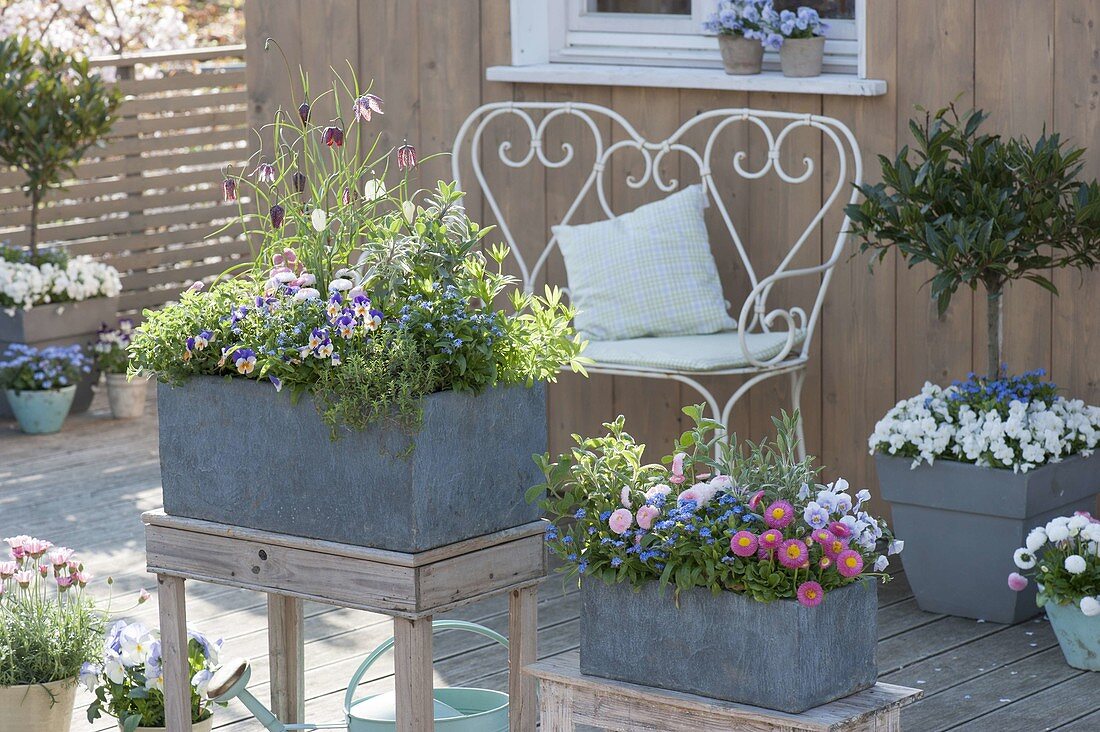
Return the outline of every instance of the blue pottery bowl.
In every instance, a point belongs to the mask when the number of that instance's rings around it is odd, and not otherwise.
[[[72,405],[76,392],[76,385],[70,385],[59,389],[26,391],[5,390],[5,395],[22,431],[28,434],[47,434],[59,432]]]
[[[1100,616],[1085,616],[1076,602],[1062,605],[1049,601],[1044,607],[1067,663],[1074,668],[1091,671],[1100,671]]]

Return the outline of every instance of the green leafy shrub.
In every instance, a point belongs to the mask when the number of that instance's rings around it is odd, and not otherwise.
[[[31,201],[29,243],[32,254],[37,254],[38,214],[46,192],[73,174],[75,167],[87,150],[107,135],[115,119],[114,114],[122,100],[121,94],[102,80],[90,67],[87,60],[24,38],[0,38],[0,76],[5,82],[0,88],[0,161],[21,171],[26,177],[24,188]]]
[[[959,115],[953,106],[908,123],[917,147],[904,146],[893,160],[881,155],[882,182],[859,187],[866,200],[847,207],[852,232],[862,238],[861,252],[873,251],[877,262],[895,250],[910,267],[926,261],[937,270],[929,281],[932,297],[943,315],[958,288],[983,286],[988,296],[988,376],[997,379],[1002,365],[1002,295],[1007,283],[1024,278],[1058,294],[1048,270],[1070,267],[1092,269],[1100,260],[1100,183],[1078,181],[1085,149],[1068,146],[1058,134],[1044,134],[1034,143],[1023,137],[1006,139],[979,131],[987,115],[979,110]]]

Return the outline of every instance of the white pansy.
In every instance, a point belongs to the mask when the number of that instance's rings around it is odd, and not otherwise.
[[[126,670],[120,655],[112,651],[108,650],[104,660],[103,673],[113,684],[122,684],[126,678]]]
[[[1028,534],[1025,543],[1028,551],[1034,553],[1046,543],[1047,537],[1045,530],[1041,527],[1037,527]]]
[[[959,406],[957,418],[949,411],[949,399],[956,391],[955,387],[942,388],[927,382],[919,394],[909,399],[900,401],[877,423],[869,441],[870,450],[876,453],[912,456],[914,468],[923,463],[933,464],[937,457],[946,457],[986,467],[1001,467],[1023,473],[1046,463],[1057,462],[1069,454],[1089,455],[1100,441],[1100,407],[1086,405],[1081,401],[1056,397],[1050,404],[1037,400],[1027,403],[1014,401],[1009,404],[1007,417],[995,410],[979,413],[968,405]]]
[[[1018,568],[1026,570],[1034,567],[1036,563],[1035,557],[1025,547],[1015,550],[1013,557],[1013,561]]]
[[[1090,617],[1100,615],[1100,598],[1089,596],[1085,596],[1080,601],[1080,608],[1083,614]]]
[[[900,540],[893,540],[888,547],[888,555],[894,555],[898,554],[903,551],[904,545],[904,541]]]
[[[1086,560],[1082,556],[1075,554],[1066,557],[1064,561],[1064,566],[1067,572],[1074,575],[1083,573],[1086,569]]]
[[[875,561],[873,568],[875,572],[882,572],[886,570],[888,566],[889,562],[888,558],[884,555],[880,555]]]
[[[88,691],[94,693],[95,689],[98,684],[101,668],[97,665],[86,661],[82,666],[78,678],[78,683]]]

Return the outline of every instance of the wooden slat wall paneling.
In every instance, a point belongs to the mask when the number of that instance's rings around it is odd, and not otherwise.
[[[383,117],[374,117],[369,125],[362,125],[363,145],[370,146],[378,139],[378,153],[400,145],[406,139],[425,155],[436,151],[420,145],[419,26],[420,1],[361,0],[359,7],[359,30],[360,44],[358,72],[361,86],[365,87],[373,81],[373,91],[385,100]],[[414,180],[425,185],[418,172],[413,172]]]
[[[991,114],[986,126],[992,131],[1008,136],[1028,135],[1033,141],[1053,126],[1055,0],[976,0],[976,17],[981,19],[982,27],[975,35],[975,105]],[[1038,285],[1025,281],[1017,281],[1005,292],[1003,304],[1004,359],[1011,374],[1040,367],[1051,370],[1051,349],[1052,295]],[[974,297],[973,352],[975,371],[985,371],[987,301],[984,289],[979,288]]]
[[[241,64],[244,46],[160,54],[152,53],[95,59],[95,67],[117,69],[118,85],[127,97],[120,110],[120,120],[104,144],[89,151],[63,189],[51,191],[40,216],[42,244],[67,248],[73,254],[90,254],[118,267],[123,276],[122,308],[162,304],[170,289],[189,284],[192,278],[212,275],[248,252],[235,231],[208,241],[204,238],[232,216],[235,210],[220,203],[221,167],[239,163],[245,156],[246,73]],[[0,174],[0,238],[24,245],[29,214],[20,173],[4,170]]]
[[[821,206],[821,140],[819,131],[804,129],[791,134],[779,152],[783,168],[793,175],[800,175],[804,169],[803,157],[817,161],[811,180],[795,185],[785,183],[773,171],[749,186],[750,216],[747,243],[749,257],[758,278],[762,279],[773,272]],[[774,433],[772,418],[780,414],[780,410],[791,411],[790,377],[782,376],[765,380],[752,388],[748,394],[750,413],[749,433],[740,435],[755,440]],[[803,417],[809,454],[819,453],[821,375],[820,340],[816,337],[802,393]],[[799,278],[777,284],[769,296],[768,309],[800,306],[809,313],[820,278]],[[749,105],[754,108],[802,113],[821,113],[821,96],[782,94],[750,93]],[[819,227],[814,230],[791,266],[795,268],[819,264],[821,260],[821,232]],[[768,141],[758,132],[749,132],[749,168],[757,171],[767,163]],[[781,129],[776,123],[772,130]]]
[[[749,182],[737,174],[732,166],[733,156],[739,151],[749,151],[750,124],[739,122],[726,127],[715,147],[711,163],[713,178],[733,222],[743,241],[747,242],[750,228]],[[749,279],[716,205],[706,210],[707,223],[713,252],[726,299],[731,303],[731,317],[738,318],[740,306],[750,290]],[[748,107],[748,94],[744,92],[726,92],[695,90],[680,90],[679,97],[681,123],[708,110]],[[739,377],[700,377],[700,382],[714,393],[722,405],[744,381]],[[750,427],[750,401],[742,398],[731,416],[731,431],[748,436]],[[680,156],[682,185],[694,184],[699,179],[697,166],[689,157]],[[714,128],[713,123],[700,128],[684,141],[697,150],[702,150],[704,141]],[[681,397],[685,403],[701,403],[703,399],[695,390],[681,386]],[[671,438],[676,436],[671,428],[665,443],[660,446],[663,452],[671,451]]]
[[[272,121],[276,112],[280,107],[292,114],[302,99],[296,67],[301,61],[303,30],[299,24],[301,0],[281,0],[274,2],[263,0],[245,0],[247,57],[246,70],[248,97],[248,130],[257,130]],[[254,134],[249,134],[249,143],[254,153],[259,142]],[[285,55],[294,78],[288,80],[288,72],[279,48]],[[271,46],[265,51],[265,44],[268,38],[273,39],[279,47]],[[271,141],[265,138],[264,145],[269,146]]]
[[[896,401],[895,388],[895,280],[896,260],[892,256],[875,266],[874,275],[868,272],[868,257],[858,254],[858,241],[851,241],[846,256],[838,263],[824,304],[820,331],[822,379],[821,428],[821,462],[826,466],[825,479],[844,477],[856,488],[875,488],[874,465],[867,454],[866,439],[879,417]],[[862,151],[865,181],[874,182],[880,178],[877,153],[890,154],[896,149],[897,79],[898,73],[895,37],[897,26],[898,0],[877,0],[869,5],[868,30],[868,75],[888,81],[886,96],[851,100],[835,97],[823,98],[823,112],[846,123],[855,133]],[[823,248],[831,246],[830,235],[839,229],[843,213],[836,212],[828,220]],[[836,172],[829,166],[825,167],[823,186]],[[874,495],[874,507],[881,512],[886,504]]]
[[[898,106],[897,116],[898,146],[911,141],[908,119],[918,114],[917,105],[933,110],[957,99],[961,109],[968,109],[973,102],[975,21],[973,0],[930,0],[921,3],[899,2],[897,45],[899,75],[896,82]],[[963,290],[957,294],[944,318],[939,318],[924,282],[933,274],[929,266],[899,267],[897,281],[897,318],[895,327],[900,336],[897,341],[897,389],[901,395],[915,394],[926,380],[944,384],[964,376],[972,366],[972,294]]]
[[[685,399],[679,382],[658,379],[614,377],[614,413],[626,415],[627,431],[647,447],[645,458],[653,462],[669,451],[669,437],[679,433],[682,426],[681,408]],[[649,140],[661,140],[672,134],[680,125],[678,90],[616,87],[611,90],[611,106],[635,125],[636,129]],[[636,189],[627,184],[627,178],[642,179],[645,167],[642,154],[628,148],[616,152],[610,161],[608,181],[613,211],[617,214],[629,212],[646,203],[664,198],[667,194],[659,190],[650,180],[644,188]],[[679,175],[679,162],[675,156],[664,156],[660,167],[662,179],[668,181]],[[612,141],[622,139],[621,131],[616,130]]]
[[[1100,5],[1089,0],[1057,0],[1055,28],[1054,127],[1077,145],[1089,147],[1083,175],[1086,179],[1100,177],[1100,31]],[[1052,357],[1054,374],[1068,394],[1094,404],[1100,400],[1100,273],[1063,270],[1055,273],[1054,281],[1062,295],[1054,301],[1053,340]]]
[[[548,393],[549,443],[554,456],[567,451],[573,446],[572,434],[602,435],[602,425],[616,416],[614,397],[615,380],[612,376],[592,374],[587,378],[567,373],[559,376],[559,383],[551,386]],[[562,144],[568,142],[574,148],[574,161],[564,168],[546,171],[546,216],[548,227],[560,223],[573,202],[596,157],[595,141],[586,124],[574,117],[558,120],[547,132],[545,147],[548,154],[560,155]],[[575,87],[560,85],[548,85],[543,88],[544,99],[563,102],[584,102],[606,106],[611,103],[611,90],[607,87]],[[590,223],[605,218],[593,189],[585,198],[571,219],[572,224]],[[546,280],[553,285],[566,286],[567,278],[560,252],[555,252],[548,261]],[[611,123],[605,118],[594,118],[605,141],[611,140]],[[542,231],[543,238],[548,240],[550,231]]]

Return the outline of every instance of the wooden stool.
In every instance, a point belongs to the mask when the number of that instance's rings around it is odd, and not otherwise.
[[[732,729],[753,732],[778,732],[844,730],[848,732],[897,732],[901,730],[900,708],[921,698],[923,691],[879,682],[870,689],[797,715],[585,675],[579,672],[579,656],[576,652],[555,657],[527,666],[524,671],[541,682],[541,728],[543,732],[571,732],[578,723],[623,732],[727,732]]]
[[[162,648],[164,662],[166,719],[168,732],[190,731],[190,681],[186,658],[185,579],[195,579],[267,593],[272,709],[284,724],[303,723],[304,700],[303,625],[302,602],[308,600],[385,614],[394,618],[397,732],[425,732],[433,727],[431,615],[502,593],[509,593],[509,688],[512,732],[534,732],[537,720],[536,681],[519,670],[536,660],[537,586],[545,576],[544,524],[538,522],[416,554],[398,553],[170,516],[158,511],[144,513],[148,571],[157,574]]]

